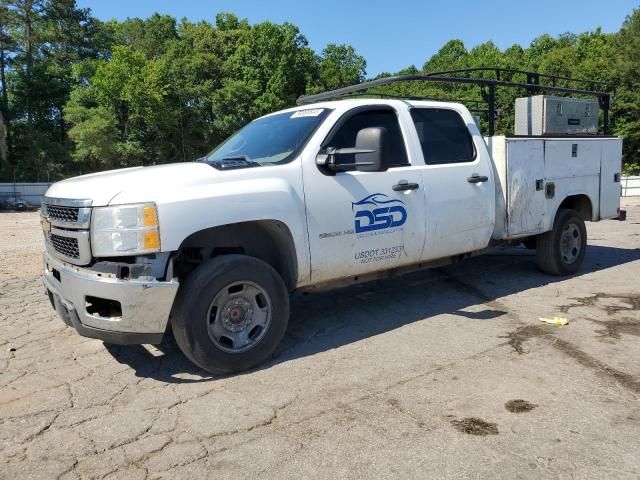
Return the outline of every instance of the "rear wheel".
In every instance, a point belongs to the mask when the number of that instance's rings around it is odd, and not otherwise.
[[[556,216],[552,230],[538,236],[536,242],[536,254],[538,266],[545,272],[556,275],[567,275],[575,273],[580,267],[584,259],[587,243],[587,236],[585,224],[576,211],[568,209],[560,209]]]
[[[245,370],[257,365],[271,354],[281,340],[287,327],[289,312],[289,298],[287,290],[280,276],[271,266],[256,258],[240,255],[229,255],[216,258],[204,263],[188,276],[179,291],[172,314],[172,327],[176,342],[185,355],[195,364],[211,373],[230,373]]]

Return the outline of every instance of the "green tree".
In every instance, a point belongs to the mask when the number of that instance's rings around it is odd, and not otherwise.
[[[0,87],[1,91],[0,102],[0,126],[2,135],[0,137],[0,176],[4,170],[10,170],[9,160],[13,151],[13,146],[11,124],[11,114],[9,108],[9,89],[7,79],[7,74],[11,62],[11,58],[16,46],[13,32],[15,29],[15,22],[14,11],[10,9],[8,0],[0,0]]]
[[[75,0],[13,0],[6,3],[12,26],[9,31],[14,46],[9,53],[5,78],[6,89],[9,93],[5,102],[7,117],[10,121],[7,137],[10,155],[10,163],[4,170],[3,177],[9,175],[9,171],[16,171],[16,178],[35,179],[46,177],[51,170],[63,173],[68,165],[73,144],[69,140],[63,110],[74,84],[72,70],[74,65],[86,59],[104,55],[104,42],[100,40],[101,23],[91,17],[89,10],[77,8]]]
[[[20,63],[23,68],[15,70],[19,83],[16,89],[24,103],[24,110],[27,126],[31,127],[33,123],[34,109],[33,103],[37,87],[35,83],[41,71],[33,72],[40,65],[34,65],[41,46],[44,28],[44,0],[15,0],[14,7],[17,28],[18,50],[15,61]]]
[[[319,71],[319,83],[322,89],[331,90],[359,83],[364,80],[366,73],[366,61],[364,57],[358,54],[352,46],[341,44],[329,44],[322,52],[319,61],[318,69]]]
[[[448,42],[435,54],[426,61],[423,66],[423,71],[426,73],[464,68],[468,67],[468,53],[464,44],[461,40],[455,39]]]
[[[95,151],[105,151],[104,144],[93,150],[85,143],[95,137],[86,133],[105,129],[111,133],[107,138],[114,139],[110,129],[115,125],[118,133],[117,140],[111,148],[115,155],[109,155],[105,161],[121,166],[139,165],[157,160],[158,149],[153,147],[151,139],[156,138],[162,133],[163,115],[165,108],[164,99],[167,89],[164,73],[158,61],[146,59],[143,54],[127,46],[116,46],[113,50],[111,59],[99,62],[91,79],[89,87],[80,87],[77,94],[72,95],[66,111],[70,121],[75,124],[72,136],[77,143],[80,138],[89,139],[80,145],[80,154],[75,158],[90,161]]]
[[[620,87],[617,93],[614,106],[614,124],[616,133],[624,137],[624,153],[627,173],[640,174],[640,9],[636,9],[626,19],[616,39],[616,49],[618,54],[616,58],[617,72],[620,79]]]
[[[222,67],[226,84],[222,88],[228,91],[230,82],[239,89],[239,95],[246,98],[247,92],[254,91],[253,108],[245,109],[236,116],[236,123],[241,124],[255,117],[294,103],[296,98],[305,91],[309,78],[307,73],[313,66],[313,52],[308,48],[306,39],[299,31],[297,27],[289,23],[284,23],[280,25],[269,22],[253,25],[239,40],[234,51],[224,62]],[[214,94],[214,114],[224,111],[229,107],[220,103],[229,93],[221,95]]]
[[[104,106],[98,105],[88,96],[86,90],[75,90],[72,94],[70,100],[65,108],[65,115],[68,121],[72,122],[73,126],[69,131],[69,136],[74,142],[76,147],[73,153],[74,159],[87,169],[96,170],[112,167],[116,164],[116,157],[115,146],[119,140],[119,135],[116,118],[112,111]]]
[[[114,20],[107,23],[106,28],[110,31],[112,38],[113,44],[128,46],[141,53],[148,58],[158,58],[164,54],[170,46],[171,42],[177,38],[177,27],[175,18],[167,15],[161,15],[156,13],[145,20],[139,18],[127,19],[122,22],[118,22]]]
[[[74,65],[88,58],[96,58],[105,54],[106,46],[99,41],[99,32],[102,24],[91,17],[89,9],[81,9],[77,7],[75,0],[51,0],[45,5],[44,16],[45,23],[43,37],[45,43],[42,48],[44,66],[46,75],[48,104],[44,108],[53,114],[50,118],[52,122],[52,128],[57,128],[57,136],[60,143],[64,144],[67,140],[66,133],[67,126],[63,114],[63,108],[68,99],[74,84],[72,69]]]

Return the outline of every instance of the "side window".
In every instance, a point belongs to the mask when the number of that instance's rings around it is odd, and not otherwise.
[[[357,134],[361,129],[371,127],[384,127],[387,131],[387,146],[389,153],[389,167],[404,166],[409,165],[408,159],[405,147],[397,116],[395,112],[388,109],[382,109],[380,110],[369,110],[358,113],[350,117],[331,138],[327,145],[336,148],[346,148],[355,147],[355,142]],[[340,155],[336,157],[336,163],[341,164],[353,164],[355,161],[354,155]]]
[[[462,118],[457,112],[447,109],[423,108],[413,108],[410,113],[417,131],[426,164],[445,164],[470,162],[475,159],[475,151],[472,138]]]

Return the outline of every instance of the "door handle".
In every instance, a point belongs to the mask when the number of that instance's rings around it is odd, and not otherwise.
[[[395,185],[391,188],[395,191],[409,191],[416,190],[419,188],[419,184],[415,183],[410,183],[406,181],[400,181]]]
[[[480,183],[488,181],[488,177],[483,175],[474,174],[466,179],[470,183]]]

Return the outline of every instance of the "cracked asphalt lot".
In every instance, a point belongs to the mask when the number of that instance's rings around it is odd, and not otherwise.
[[[549,277],[538,272],[531,252],[523,248],[498,250],[458,265],[336,291],[294,296],[289,332],[272,360],[255,371],[228,377],[212,377],[190,365],[171,340],[160,346],[115,347],[80,337],[53,314],[39,279],[41,240],[37,213],[0,213],[0,479],[152,478],[639,478],[640,468],[640,199],[624,199],[628,221],[588,224],[590,246],[582,272],[570,278]],[[571,322],[565,328],[541,323],[538,317],[564,316]]]

